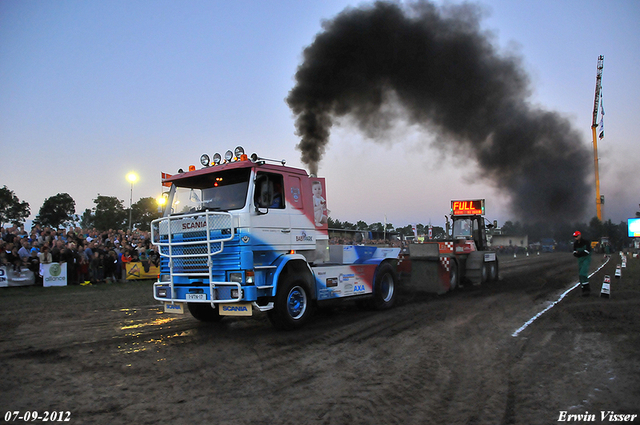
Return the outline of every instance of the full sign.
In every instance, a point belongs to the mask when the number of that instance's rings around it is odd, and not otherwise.
[[[451,201],[451,211],[452,215],[456,216],[473,215],[484,215],[485,212],[484,199],[480,200],[473,200]]]

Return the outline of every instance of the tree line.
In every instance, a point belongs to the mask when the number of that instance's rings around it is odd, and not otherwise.
[[[63,228],[76,225],[86,229],[95,228],[102,231],[110,229],[123,229],[129,227],[129,208],[125,207],[124,202],[116,197],[99,195],[93,201],[95,205],[92,209],[87,209],[81,214],[76,214],[76,203],[68,193],[59,193],[46,199],[41,206],[33,224],[42,227]],[[0,226],[9,223],[20,227],[31,213],[29,203],[21,201],[6,185],[0,189]],[[131,208],[132,227],[144,231],[150,230],[150,222],[161,216],[155,199],[151,197],[139,199]]]

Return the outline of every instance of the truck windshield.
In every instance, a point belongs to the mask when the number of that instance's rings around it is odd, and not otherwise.
[[[240,209],[245,206],[251,169],[247,168],[226,171],[190,177],[173,182],[176,187],[176,191],[171,202],[171,214],[181,214],[205,210],[226,211]]]

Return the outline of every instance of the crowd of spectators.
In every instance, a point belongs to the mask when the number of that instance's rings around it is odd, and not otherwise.
[[[146,271],[152,265],[159,265],[159,255],[156,247],[151,244],[149,232],[114,230],[102,231],[78,228],[67,230],[36,226],[29,232],[19,227],[2,228],[0,236],[0,264],[19,272],[24,267],[34,272],[37,282],[41,283],[40,265],[54,262],[67,264],[67,284],[82,284],[112,282],[125,280],[125,263],[141,261]]]

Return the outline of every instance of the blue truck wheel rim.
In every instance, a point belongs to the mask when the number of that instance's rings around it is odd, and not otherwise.
[[[287,307],[289,315],[294,319],[298,319],[303,316],[307,306],[307,302],[306,295],[305,291],[300,287],[296,285],[289,293],[287,299]]]

